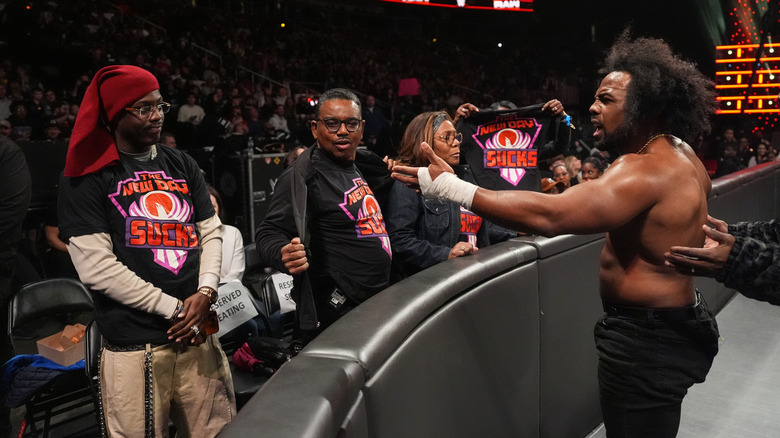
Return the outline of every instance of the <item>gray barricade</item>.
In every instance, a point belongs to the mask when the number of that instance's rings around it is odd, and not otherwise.
[[[602,313],[598,290],[598,263],[604,235],[566,236],[552,238],[526,237],[481,249],[477,254],[444,262],[394,285],[356,308],[317,338],[267,382],[220,436],[225,437],[259,436],[285,438],[318,437],[500,437],[584,437],[601,422],[596,379],[597,356],[592,336],[593,326]],[[728,222],[777,218],[780,198],[780,163],[770,163],[714,181],[709,210],[712,215]],[[734,293],[710,279],[697,279],[695,283],[715,310],[722,308]]]

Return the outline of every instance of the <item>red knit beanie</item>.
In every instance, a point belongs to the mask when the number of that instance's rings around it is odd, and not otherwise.
[[[70,177],[76,177],[95,172],[119,160],[119,156],[114,139],[107,126],[126,108],[153,91],[159,89],[158,80],[149,72],[139,67],[128,65],[115,65],[102,68],[96,74],[86,91],[80,107],[70,140],[64,175]]]

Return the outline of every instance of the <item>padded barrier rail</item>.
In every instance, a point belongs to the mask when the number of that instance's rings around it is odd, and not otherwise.
[[[323,333],[280,370],[255,395],[220,436],[227,437],[261,436],[278,438],[425,437],[584,437],[601,422],[596,379],[597,358],[592,335],[593,326],[602,313],[598,292],[598,263],[604,235],[577,236],[567,235],[553,238],[525,237],[488,247],[469,257],[452,259],[426,270],[391,287],[362,304]],[[770,163],[715,180],[709,204],[710,214],[730,223],[743,220],[765,220],[777,217],[780,201],[780,163]],[[720,310],[735,293],[712,280],[698,278],[695,283],[713,309]]]

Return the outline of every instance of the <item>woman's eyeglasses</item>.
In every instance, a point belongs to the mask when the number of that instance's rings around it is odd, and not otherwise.
[[[453,145],[455,139],[459,142],[462,142],[463,137],[462,133],[452,134],[454,133],[449,133],[435,137],[440,139],[443,141],[448,145]]]

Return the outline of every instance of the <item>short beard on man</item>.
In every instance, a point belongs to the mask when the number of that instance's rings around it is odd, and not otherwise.
[[[607,151],[614,157],[621,155],[621,152],[634,136],[634,130],[624,123],[612,131],[610,132],[605,131],[601,140],[596,141],[595,146],[601,151]]]

